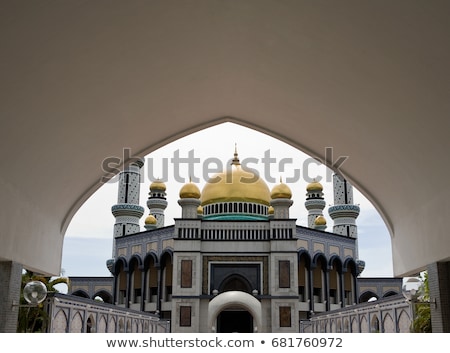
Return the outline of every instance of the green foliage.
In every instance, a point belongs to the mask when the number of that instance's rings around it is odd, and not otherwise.
[[[424,272],[422,275],[422,280],[423,282],[420,289],[421,293],[422,293],[418,300],[421,302],[413,304],[415,306],[413,309],[415,312],[414,319],[411,326],[411,331],[415,333],[432,333],[431,320],[431,314],[429,300],[430,302],[429,290],[428,277],[428,273]]]
[[[26,306],[28,304],[24,298],[23,293],[23,289],[28,282],[35,280],[41,281],[46,287],[48,292],[59,292],[55,287],[58,284],[63,283],[68,284],[68,278],[60,277],[52,279],[53,278],[36,274],[31,271],[26,270],[22,275],[21,293],[20,302],[21,307],[19,309],[17,332],[19,333],[34,332],[46,332],[48,317],[47,311],[45,309],[45,300],[44,302],[32,307]]]

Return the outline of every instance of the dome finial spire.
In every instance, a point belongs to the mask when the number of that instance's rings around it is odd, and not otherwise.
[[[235,148],[234,157],[231,164],[234,165],[240,165],[240,161],[238,157],[237,147],[237,143],[235,143]]]

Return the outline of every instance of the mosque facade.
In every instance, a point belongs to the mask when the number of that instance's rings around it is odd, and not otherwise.
[[[326,205],[322,185],[316,180],[307,185],[305,206],[308,211],[308,227],[299,226],[291,216],[292,194],[290,187],[281,181],[271,191],[263,179],[242,167],[236,151],[230,168],[213,176],[201,191],[196,184],[190,182],[182,186],[179,193],[180,218],[175,219],[173,225],[166,226],[164,212],[167,206],[166,186],[160,179],[151,183],[147,203],[148,211],[145,220],[145,231],[140,230],[139,222],[146,212],[139,202],[141,160],[135,161],[119,174],[118,202],[111,209],[115,217],[113,253],[107,264],[112,276],[100,278],[71,277],[70,294],[91,298],[100,297],[106,302],[127,309],[155,314],[162,319],[170,321],[170,331],[182,333],[195,332],[299,332],[301,323],[310,320],[312,316],[349,307],[373,298],[384,298],[401,293],[402,280],[391,278],[362,278],[364,263],[358,256],[356,220],[360,210],[358,205],[354,204],[352,186],[338,174],[333,175],[334,204],[328,208],[328,213],[334,223],[332,232],[325,231],[327,224],[324,211]]]

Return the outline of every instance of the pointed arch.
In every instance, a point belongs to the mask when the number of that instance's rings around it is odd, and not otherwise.
[[[117,322],[115,317],[113,316],[111,316],[108,323],[107,328],[107,332],[110,333],[119,332],[121,331],[116,331],[116,324]]]
[[[97,327],[97,332],[100,333],[106,333],[107,325],[107,320],[106,315],[101,315],[101,316],[98,322]]]
[[[369,333],[369,327],[367,318],[365,314],[362,317],[361,315],[360,323],[361,331],[359,332],[364,333]]]
[[[240,291],[248,293],[251,293],[252,289],[252,286],[249,280],[243,276],[239,274],[232,273],[223,279],[222,284],[221,282],[218,289],[220,293],[228,291]]]
[[[97,329],[96,325],[96,321],[94,315],[92,314],[90,314],[86,322],[86,333],[95,333]]]
[[[104,303],[113,304],[113,297],[112,293],[111,293],[105,289],[103,289],[94,293],[94,294],[91,299],[95,299],[96,297],[100,297],[103,301]]]
[[[120,256],[116,261],[114,265],[115,286],[114,293],[114,300],[116,305],[126,306],[128,298],[128,265],[126,259]]]
[[[144,311],[157,311],[158,293],[158,277],[160,265],[156,252],[151,251],[146,254],[146,256],[144,259],[144,291],[143,295],[144,299]]]
[[[383,316],[382,329],[383,327],[383,333],[396,333],[396,330],[394,321],[390,313],[385,313]]]
[[[390,297],[391,296],[398,295],[399,293],[393,290],[391,290],[387,291],[387,292],[383,294],[382,298]]]
[[[370,332],[375,333],[380,333],[381,331],[380,321],[378,315],[379,314],[373,313],[371,316],[370,328]]]
[[[399,314],[398,315],[398,332],[401,333],[409,333],[410,331],[411,322],[412,318],[411,319],[410,313],[405,310],[401,310]]]
[[[342,306],[342,262],[338,255],[334,255],[329,259],[328,266],[328,295],[330,303],[330,310],[335,309]]]
[[[68,329],[68,318],[66,314],[63,309],[60,309],[52,320],[52,331],[50,332],[57,333],[66,333]]]
[[[316,267],[321,266],[322,270],[325,271],[327,270],[327,260],[325,254],[321,252],[317,252],[313,257],[312,262],[311,264],[313,269],[318,268]]]
[[[325,255],[322,253],[317,253],[313,258],[311,269],[312,276],[313,311],[317,312],[321,312],[326,311],[328,291],[327,287],[327,261]]]
[[[80,312],[77,311],[74,315],[71,320],[70,327],[70,332],[73,333],[82,333],[83,331],[83,320],[81,315]]]
[[[79,289],[75,291],[71,294],[78,297],[86,298],[90,298],[88,293],[84,290],[83,289]]]
[[[133,269],[131,265],[136,263],[138,267],[142,267],[143,266],[143,262],[141,256],[138,254],[133,254],[130,258],[128,262],[129,263],[129,267],[128,269],[130,272],[134,270]]]
[[[357,266],[356,261],[352,258],[347,258],[344,260],[343,267],[343,272],[347,272],[350,271],[356,278],[357,274]]]
[[[162,252],[160,259],[160,281],[161,285],[160,292],[159,296],[161,300],[160,301],[168,302],[172,300],[173,273],[173,252],[171,249],[167,249]]]
[[[129,285],[128,283],[129,302],[130,308],[137,310],[141,310],[142,292],[142,272],[143,264],[142,260],[140,256],[135,254],[129,259]]]
[[[154,267],[154,265],[159,263],[158,255],[157,255],[156,251],[152,250],[148,252],[147,252],[144,258],[143,263],[144,268],[145,272],[149,268],[150,264],[153,264]]]
[[[348,306],[356,304],[359,302],[357,290],[357,265],[353,258],[348,258],[344,261],[342,270],[343,274],[343,286],[344,296],[343,298],[344,306]]]
[[[304,249],[298,251],[298,287],[299,301],[306,302],[311,299],[311,268],[311,257],[308,251]]]
[[[368,290],[366,290],[360,294],[359,301],[360,303],[367,302],[372,298],[376,298],[377,301],[379,298],[377,294],[372,291]]]
[[[173,258],[173,249],[170,247],[168,247],[162,250],[160,257],[160,262],[162,262],[168,255],[172,260]]]

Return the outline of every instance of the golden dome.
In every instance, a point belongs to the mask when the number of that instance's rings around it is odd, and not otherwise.
[[[317,216],[314,222],[315,225],[326,225],[327,223],[325,217],[322,215],[318,215],[320,216]]]
[[[203,208],[200,204],[197,208],[197,214],[198,214],[202,215],[203,213]]]
[[[164,191],[166,190],[166,186],[162,180],[158,179],[156,179],[156,180],[152,182],[149,188],[152,191]]]
[[[322,184],[315,180],[314,178],[313,182],[312,182],[308,184],[306,189],[308,192],[321,191],[323,190],[323,188]]]
[[[152,215],[151,214],[146,217],[145,222],[146,225],[151,224],[156,224],[157,222],[156,218]]]
[[[179,194],[180,198],[192,198],[199,199],[201,195],[200,192],[199,188],[195,184],[190,181],[190,182],[184,185],[180,190]]]
[[[268,214],[274,214],[274,207],[273,206],[269,206],[268,210]]]
[[[271,194],[271,198],[274,199],[280,199],[278,198],[287,199],[291,199],[292,195],[292,194],[291,190],[288,185],[284,184],[280,179],[280,184],[277,185],[272,189]]]
[[[241,166],[236,152],[235,153],[231,168],[228,168],[225,172],[219,173],[212,177],[204,187],[201,196],[201,204],[202,206],[214,203],[221,202],[237,201],[252,202],[267,205],[271,202],[270,191],[266,183],[257,175],[252,172],[244,170]]]

